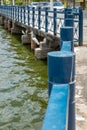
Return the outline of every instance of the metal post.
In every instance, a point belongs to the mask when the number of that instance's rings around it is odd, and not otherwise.
[[[16,21],[16,6],[14,6],[14,15],[15,13],[14,18]],[[14,20],[13,22],[15,22]]]
[[[32,11],[32,27],[34,27],[34,23],[35,19],[34,18],[35,12],[35,8],[33,6]]]
[[[25,6],[23,7],[24,11],[24,25],[25,23],[26,16],[25,13]]]
[[[48,89],[49,89],[48,93],[49,91],[49,96],[50,96],[53,85],[54,84],[64,84],[69,83],[70,85],[70,91],[69,106],[68,122],[68,130],[75,130],[75,81],[74,83],[75,79],[75,54],[73,52],[67,51],[59,51],[57,52],[52,52],[48,53],[48,74],[49,84]]]
[[[13,5],[11,8],[11,19],[13,20],[14,19],[13,14]]]
[[[14,16],[15,18],[13,19],[12,26],[14,28],[14,23],[16,22],[14,21],[16,17],[16,13],[14,8],[14,13],[15,13],[15,16]],[[12,4],[14,6],[15,5],[15,1],[14,0],[12,0]],[[15,7],[16,8],[16,7]],[[13,14],[14,15],[14,14]]]
[[[19,21],[19,5],[18,7],[18,23]]]
[[[71,51],[74,51],[74,47],[73,38],[73,27],[67,27],[69,26],[65,27],[61,27],[60,31],[60,35],[61,45],[62,48],[63,41],[71,41]]]
[[[22,7],[20,7],[21,11],[20,12],[20,21],[22,24]]]
[[[79,8],[79,46],[82,46],[83,44],[83,13],[82,8]]]
[[[69,115],[68,119],[69,117],[68,124],[68,130],[75,130],[75,82],[74,84],[75,77],[75,58],[72,58],[72,65],[69,65],[73,67],[72,68],[70,79],[71,79],[70,82],[70,93],[69,108]],[[62,42],[67,41],[71,41],[71,51],[74,51],[73,38],[73,27],[68,27],[64,28],[61,28],[61,36]],[[67,44],[67,43],[68,42],[64,43]],[[71,21],[66,21],[69,22]],[[73,78],[74,80],[72,80]],[[73,25],[73,22],[72,23]]]
[[[30,25],[30,7],[28,7],[28,25]]]
[[[49,52],[48,55],[48,79],[49,83],[48,88],[49,97],[52,89],[53,84],[63,84],[70,83],[70,82],[75,80],[75,56],[73,52],[67,51],[56,51],[58,52],[54,51],[56,52]]]
[[[70,84],[70,93],[69,106],[69,112],[68,116],[69,114],[68,119],[68,130],[75,130],[76,129],[75,126],[75,84],[76,83],[72,82]]]
[[[56,31],[57,23],[56,19],[57,15],[57,9],[52,10],[54,11],[54,35],[56,35]]]
[[[12,20],[12,5],[10,8],[10,17]]]
[[[46,8],[45,11],[45,32],[48,32],[48,8]]]
[[[40,27],[41,21],[41,7],[39,7],[38,10],[38,29],[42,28]]]

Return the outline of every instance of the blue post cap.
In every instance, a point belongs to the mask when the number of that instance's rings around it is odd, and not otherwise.
[[[57,58],[60,57],[58,58],[63,57],[64,58],[69,57],[73,57],[71,56],[76,55],[72,52],[68,52],[66,51],[60,52],[62,51],[54,51],[52,52],[48,52],[48,56]]]
[[[75,54],[73,52],[65,51],[57,51],[55,52],[49,52],[48,55],[48,75],[49,85],[48,87],[49,91],[49,96],[52,88],[52,85],[55,83],[60,84],[69,83],[70,81],[74,81],[75,79]]]
[[[72,72],[72,81],[73,81],[75,77],[74,78],[75,72],[75,54],[73,52],[65,51],[57,51],[55,52],[49,52],[48,55],[48,71],[49,81],[56,83],[69,83],[71,79],[70,80],[71,74]]]

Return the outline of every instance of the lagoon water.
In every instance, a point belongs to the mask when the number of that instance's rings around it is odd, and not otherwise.
[[[25,46],[21,44],[20,37],[14,36],[13,36],[8,32],[1,27],[0,28],[0,130],[41,130],[42,125],[47,105],[48,96],[47,87],[47,65],[46,61],[39,61],[35,60],[34,55],[35,54],[31,51],[30,46]]]

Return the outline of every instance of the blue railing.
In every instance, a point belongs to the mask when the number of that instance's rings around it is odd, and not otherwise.
[[[75,58],[73,40],[73,27],[62,27],[61,30],[61,35],[60,33],[61,39],[61,51],[57,51],[51,52],[48,53],[48,86],[49,100],[47,109],[43,124],[42,129],[43,130],[75,130]],[[66,34],[70,33],[70,37],[66,37]]]
[[[46,113],[46,114],[43,125],[42,130],[67,130],[68,118],[68,113],[69,103],[68,105],[69,99],[69,85],[67,84],[60,85],[56,84],[54,84],[53,87],[49,101],[48,107]]]
[[[65,13],[64,18],[59,17],[58,14],[59,12],[55,11],[57,10],[52,11],[48,11],[47,9],[44,11],[39,8],[38,10],[30,9],[29,7],[25,7],[21,6],[22,7],[14,6],[1,6],[0,9],[0,14],[6,16],[11,19],[18,22],[23,24],[26,25],[37,28],[38,29],[46,29],[43,31],[48,32],[53,32],[55,36],[56,34],[57,36],[58,32],[57,28],[59,27],[60,29],[60,47],[61,47],[60,51],[53,52],[49,52],[48,55],[48,81],[49,81],[48,85],[49,101],[47,109],[46,114],[42,128],[42,130],[75,130],[75,82],[75,61],[74,44],[74,40],[79,40],[79,45],[82,45],[82,32],[79,31],[81,31],[83,23],[83,16],[82,11],[81,9],[77,10],[73,9],[75,10],[69,9],[65,10]],[[75,39],[75,33],[81,38],[77,39]],[[52,28],[49,28],[51,19],[52,19],[52,23],[51,24]],[[78,23],[77,27],[75,29],[75,23]],[[59,25],[57,20],[61,21],[61,26],[60,23]],[[64,23],[62,23],[61,19],[62,19]],[[78,33],[77,34],[78,27],[79,29]],[[74,36],[73,34],[74,31]],[[74,17],[74,21],[73,19]]]
[[[64,26],[64,24],[67,14],[66,16],[66,11],[68,15],[68,18],[70,13],[73,14],[74,18],[73,16],[74,22],[74,41],[79,43],[79,45],[82,45],[83,41],[83,13],[81,8],[79,9],[67,9],[67,11],[65,10],[64,12],[60,12],[55,9],[52,11],[48,10],[47,8],[44,10],[43,10],[40,8],[38,8],[38,10],[33,9],[35,8],[31,8],[27,6],[0,6],[0,14],[5,16],[15,21],[16,22],[20,22],[18,23],[33,27],[52,34],[55,35],[59,36],[60,38],[60,28]]]

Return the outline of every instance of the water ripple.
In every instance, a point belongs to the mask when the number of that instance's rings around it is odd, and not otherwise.
[[[40,130],[44,116],[47,102],[48,97],[47,90],[47,67],[46,62],[40,61],[38,61],[38,62],[34,60],[34,55],[31,51],[29,46],[26,47],[21,44],[21,42],[18,37],[11,36],[8,32],[2,29],[2,27],[0,27],[0,130]]]

